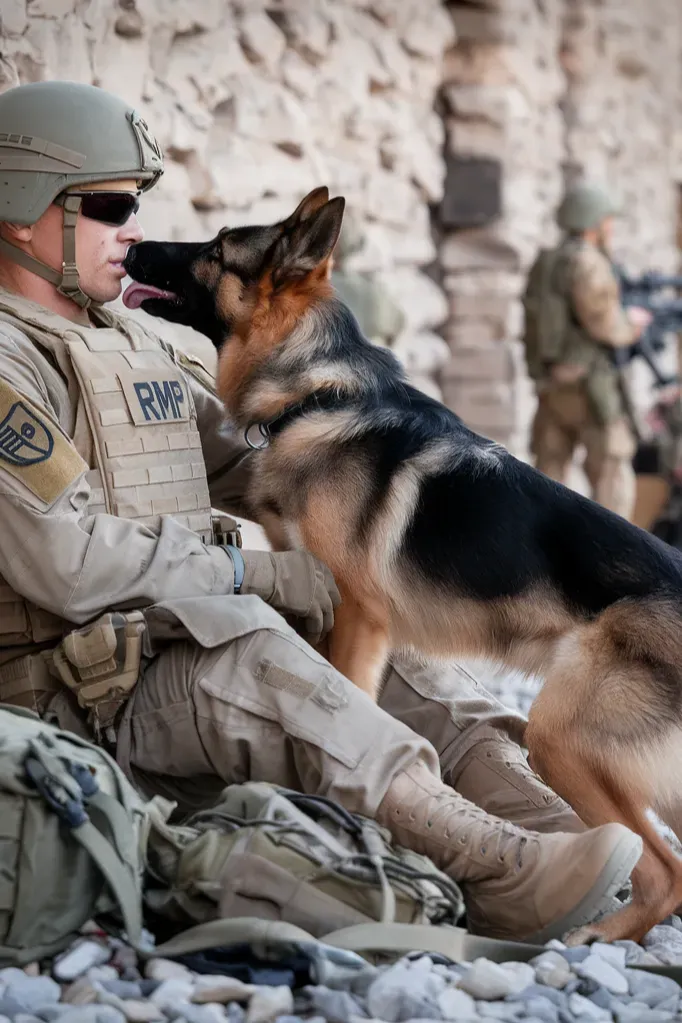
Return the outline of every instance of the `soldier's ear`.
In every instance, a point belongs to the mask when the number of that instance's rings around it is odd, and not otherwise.
[[[6,237],[7,240],[27,242],[31,241],[33,233],[33,229],[32,225],[21,225],[3,221],[0,225],[0,238]]]

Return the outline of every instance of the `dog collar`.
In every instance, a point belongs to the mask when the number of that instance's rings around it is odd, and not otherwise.
[[[269,446],[272,439],[276,437],[289,425],[296,419],[311,412],[332,410],[336,408],[347,407],[347,400],[330,389],[312,393],[301,400],[287,407],[272,419],[264,422],[251,422],[244,431],[244,438],[248,446],[254,450],[263,450]]]

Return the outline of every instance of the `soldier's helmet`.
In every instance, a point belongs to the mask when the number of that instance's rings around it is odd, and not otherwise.
[[[567,191],[557,212],[557,222],[564,231],[571,233],[583,232],[597,227],[602,220],[619,212],[619,207],[615,200],[605,189],[593,184],[583,182],[574,186]]]
[[[19,86],[0,93],[0,220],[23,225],[34,224],[56,198],[75,186],[118,180],[136,180],[139,191],[146,191],[154,186],[163,172],[163,157],[158,144],[141,116],[125,101],[99,88],[70,81],[47,81]],[[76,196],[65,210],[65,262],[72,245],[79,202]],[[84,306],[88,301],[81,291],[72,270],[67,284],[63,278],[59,289]],[[28,264],[16,255],[17,248],[1,239],[3,256]],[[38,261],[33,261],[32,272],[40,273]]]

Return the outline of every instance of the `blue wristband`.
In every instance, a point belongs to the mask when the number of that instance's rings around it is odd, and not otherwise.
[[[232,545],[227,545],[223,548],[228,554],[232,561],[234,572],[234,585],[233,589],[235,594],[239,594],[243,582],[245,571],[245,565],[243,556],[240,550],[236,547]]]

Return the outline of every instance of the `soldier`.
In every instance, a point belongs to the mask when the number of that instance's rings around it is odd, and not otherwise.
[[[70,729],[91,728],[144,794],[159,793],[177,801],[182,813],[209,803],[226,784],[254,778],[329,797],[388,826],[400,844],[425,853],[464,887],[470,929],[491,935],[542,940],[593,918],[609,906],[641,853],[641,840],[619,823],[590,830],[530,771],[520,746],[525,722],[495,701],[459,666],[434,668],[397,658],[387,673],[380,707],[340,675],[284,621],[290,615],[313,642],[330,629],[339,596],[329,571],[304,551],[271,553],[212,543],[211,507],[239,512],[250,465],[245,439],[232,432],[206,372],[134,321],[105,309],[120,294],[126,248],[143,237],[136,215],[140,193],[154,186],[162,171],[162,155],[146,125],[125,103],[97,88],[55,81],[17,87],[0,96],[0,159],[3,181],[0,239],[0,437],[0,699],[31,706]]]
[[[632,463],[638,478],[638,499],[635,518],[636,523],[676,548],[682,550],[682,394],[678,384],[662,389],[656,403],[647,418],[654,432],[650,441],[641,443]]]
[[[556,217],[566,236],[556,249],[542,251],[530,272],[524,300],[526,318],[524,338],[529,374],[537,385],[538,405],[532,428],[531,447],[538,469],[564,483],[576,446],[583,444],[586,450],[584,467],[595,501],[629,519],[635,499],[635,478],[631,463],[636,446],[628,399],[610,350],[633,343],[651,319],[650,313],[636,306],[624,310],[620,302],[618,282],[608,252],[616,208],[610,197],[600,189],[583,183],[567,191]]]
[[[334,253],[334,265],[331,280],[340,297],[354,313],[364,335],[375,343],[384,346],[389,346],[405,327],[405,317],[386,289],[369,275],[347,269],[347,261],[361,249],[364,242],[363,231],[356,215],[345,213],[342,231]]]

